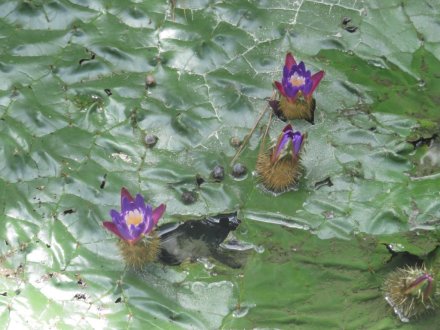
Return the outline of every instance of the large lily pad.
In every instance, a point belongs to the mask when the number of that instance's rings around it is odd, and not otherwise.
[[[437,246],[440,212],[437,149],[439,89],[440,52],[438,27],[439,5],[436,1],[359,1],[355,0],[295,1],[132,1],[66,0],[42,1],[3,1],[0,6],[2,44],[0,62],[0,246],[0,323],[6,327],[109,328],[152,326],[160,328],[336,328],[427,329],[439,324],[437,313],[403,326],[387,307],[381,292],[381,282],[392,267],[386,263],[390,255],[382,243],[400,244],[413,254],[424,255]],[[231,235],[249,250],[246,266],[237,270],[212,260],[177,266],[153,264],[138,273],[124,268],[114,238],[101,227],[111,208],[118,208],[120,187],[144,194],[151,205],[168,204],[163,223],[203,218],[209,215],[237,211],[243,224]],[[239,161],[249,169],[246,177],[238,180],[231,175],[230,162],[236,151],[230,138],[243,139],[273,93],[272,81],[280,78],[284,55],[290,50],[314,72],[325,69],[326,75],[315,93],[317,104],[315,126],[299,120],[293,125],[309,134],[303,159],[304,170],[297,189],[276,197],[261,190],[252,173],[268,116],[267,112]],[[274,140],[285,123],[273,118],[268,135]],[[225,179],[219,183],[210,176],[216,164],[225,167]],[[157,145],[148,149],[143,140],[148,133],[158,137]],[[186,190],[198,197],[192,205],[181,200]]]

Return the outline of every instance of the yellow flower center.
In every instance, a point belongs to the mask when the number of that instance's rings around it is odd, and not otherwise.
[[[128,212],[125,217],[126,224],[129,226],[132,225],[138,226],[143,220],[143,214],[137,209]]]
[[[301,76],[299,76],[296,72],[290,77],[290,81],[291,85],[296,87],[301,86],[305,84],[305,78]]]

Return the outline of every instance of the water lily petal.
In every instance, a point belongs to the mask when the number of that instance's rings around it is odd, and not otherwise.
[[[284,86],[284,90],[286,94],[286,96],[289,100],[289,102],[294,102],[296,97],[298,93],[302,88],[301,86],[294,86],[289,83],[286,83]]]
[[[279,137],[273,153],[272,152],[272,156],[271,161],[274,162],[277,160],[287,142],[292,139],[293,134],[293,130],[291,124],[289,124],[284,127],[283,132]]]
[[[121,213],[125,213],[129,211],[130,209],[130,205],[134,200],[130,193],[128,191],[124,186],[122,189],[121,187]]]
[[[117,211],[113,209],[111,209],[110,214],[110,215],[112,219],[113,223],[118,224],[122,221],[121,214]]]
[[[122,203],[122,198],[124,197],[128,199],[131,203],[134,200],[130,193],[129,192],[125,187],[122,187],[121,190],[121,201]]]
[[[113,233],[120,238],[124,240],[126,240],[126,239],[119,231],[116,225],[112,222],[111,222],[105,221],[107,222],[103,222],[103,226],[107,229],[111,231]]]
[[[130,231],[131,238],[130,243],[135,243],[143,237],[144,233],[146,233],[147,224],[144,220],[143,222],[136,226],[137,225],[130,225],[129,231]]]
[[[311,79],[306,79],[306,81],[302,89],[303,94],[306,96],[311,95],[311,90],[313,86],[313,83]]]
[[[300,151],[303,141],[304,135],[303,135],[298,131],[293,133],[292,149],[294,155],[298,155]]]
[[[282,95],[286,97],[287,97],[286,93],[285,93],[283,85],[280,82],[276,81],[274,83],[276,87],[280,93]]]
[[[153,228],[155,224],[153,218],[153,211],[151,206],[147,204],[147,205],[144,211],[144,219],[143,224],[145,225],[144,229],[143,234],[147,234],[152,231]]]
[[[288,69],[285,65],[283,68],[283,75],[282,82],[284,86],[285,82],[286,81],[290,78],[291,73],[291,69]]]
[[[158,207],[153,210],[152,217],[154,225],[156,225],[164,213],[166,209],[166,205],[164,204],[160,204]]]
[[[283,134],[284,134],[292,132],[293,134],[293,128],[291,124],[287,124],[283,129]]]
[[[137,194],[135,199],[132,205],[132,209],[136,209],[144,211],[146,207],[146,205],[143,196],[141,194]]]
[[[321,80],[324,76],[324,71],[320,71],[316,73],[311,77],[312,84],[311,88],[308,94],[305,94],[308,96],[312,94],[317,87]]]
[[[130,232],[126,222],[125,219],[125,214],[121,214],[115,210],[113,208],[110,212],[111,217],[113,222],[116,227],[120,237],[121,237],[125,240],[130,240],[133,238]]]
[[[285,63],[285,67],[287,67],[289,71],[290,71],[293,66],[296,65],[296,62],[292,54],[290,52],[286,54]]]
[[[297,66],[296,70],[300,75],[304,77],[306,74],[306,70],[305,65],[303,61],[301,61]]]

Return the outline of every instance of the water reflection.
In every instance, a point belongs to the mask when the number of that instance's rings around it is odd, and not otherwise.
[[[193,262],[198,260],[206,265],[207,258],[211,257],[228,266],[234,268],[240,268],[243,264],[243,253],[229,249],[221,244],[227,237],[230,232],[235,230],[239,226],[240,221],[237,217],[237,213],[216,215],[202,220],[193,220],[177,223],[166,224],[158,228],[158,234],[161,240],[161,248],[158,260],[167,265],[178,265],[185,261],[189,261]]]

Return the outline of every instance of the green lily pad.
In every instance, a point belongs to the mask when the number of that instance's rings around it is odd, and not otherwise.
[[[0,5],[2,48],[0,62],[0,249],[0,324],[10,327],[100,328],[155,327],[167,329],[267,328],[327,328],[424,329],[438,325],[438,312],[404,326],[387,306],[381,291],[382,281],[390,271],[389,254],[382,243],[394,244],[401,250],[430,259],[437,268],[436,250],[440,217],[439,180],[435,137],[439,132],[440,42],[438,31],[439,4],[435,1],[359,1],[355,0],[293,1],[136,1],[64,0],[59,2],[41,1],[3,1]],[[122,185],[134,193],[141,192],[150,205],[168,204],[162,224],[237,211],[242,224],[228,239],[248,252],[247,263],[238,270],[211,259],[172,267],[154,263],[137,272],[125,268],[116,245],[117,239],[101,226],[112,208],[118,209]],[[276,197],[262,190],[253,172],[264,132],[269,122],[269,111],[262,115],[262,120],[238,161],[247,168],[247,175],[238,179],[232,175],[231,161],[237,150],[232,140],[243,141],[274,92],[272,82],[281,79],[284,57],[289,50],[313,72],[323,70],[327,73],[314,94],[316,101],[315,125],[295,120],[292,126],[308,135],[302,159],[303,172],[296,189]],[[272,116],[267,137],[274,142],[285,124]],[[210,174],[218,164],[225,169],[224,180],[214,180]],[[191,191],[197,198],[192,204],[182,201],[182,192]],[[153,148],[146,145],[144,139],[150,133],[158,138]]]

